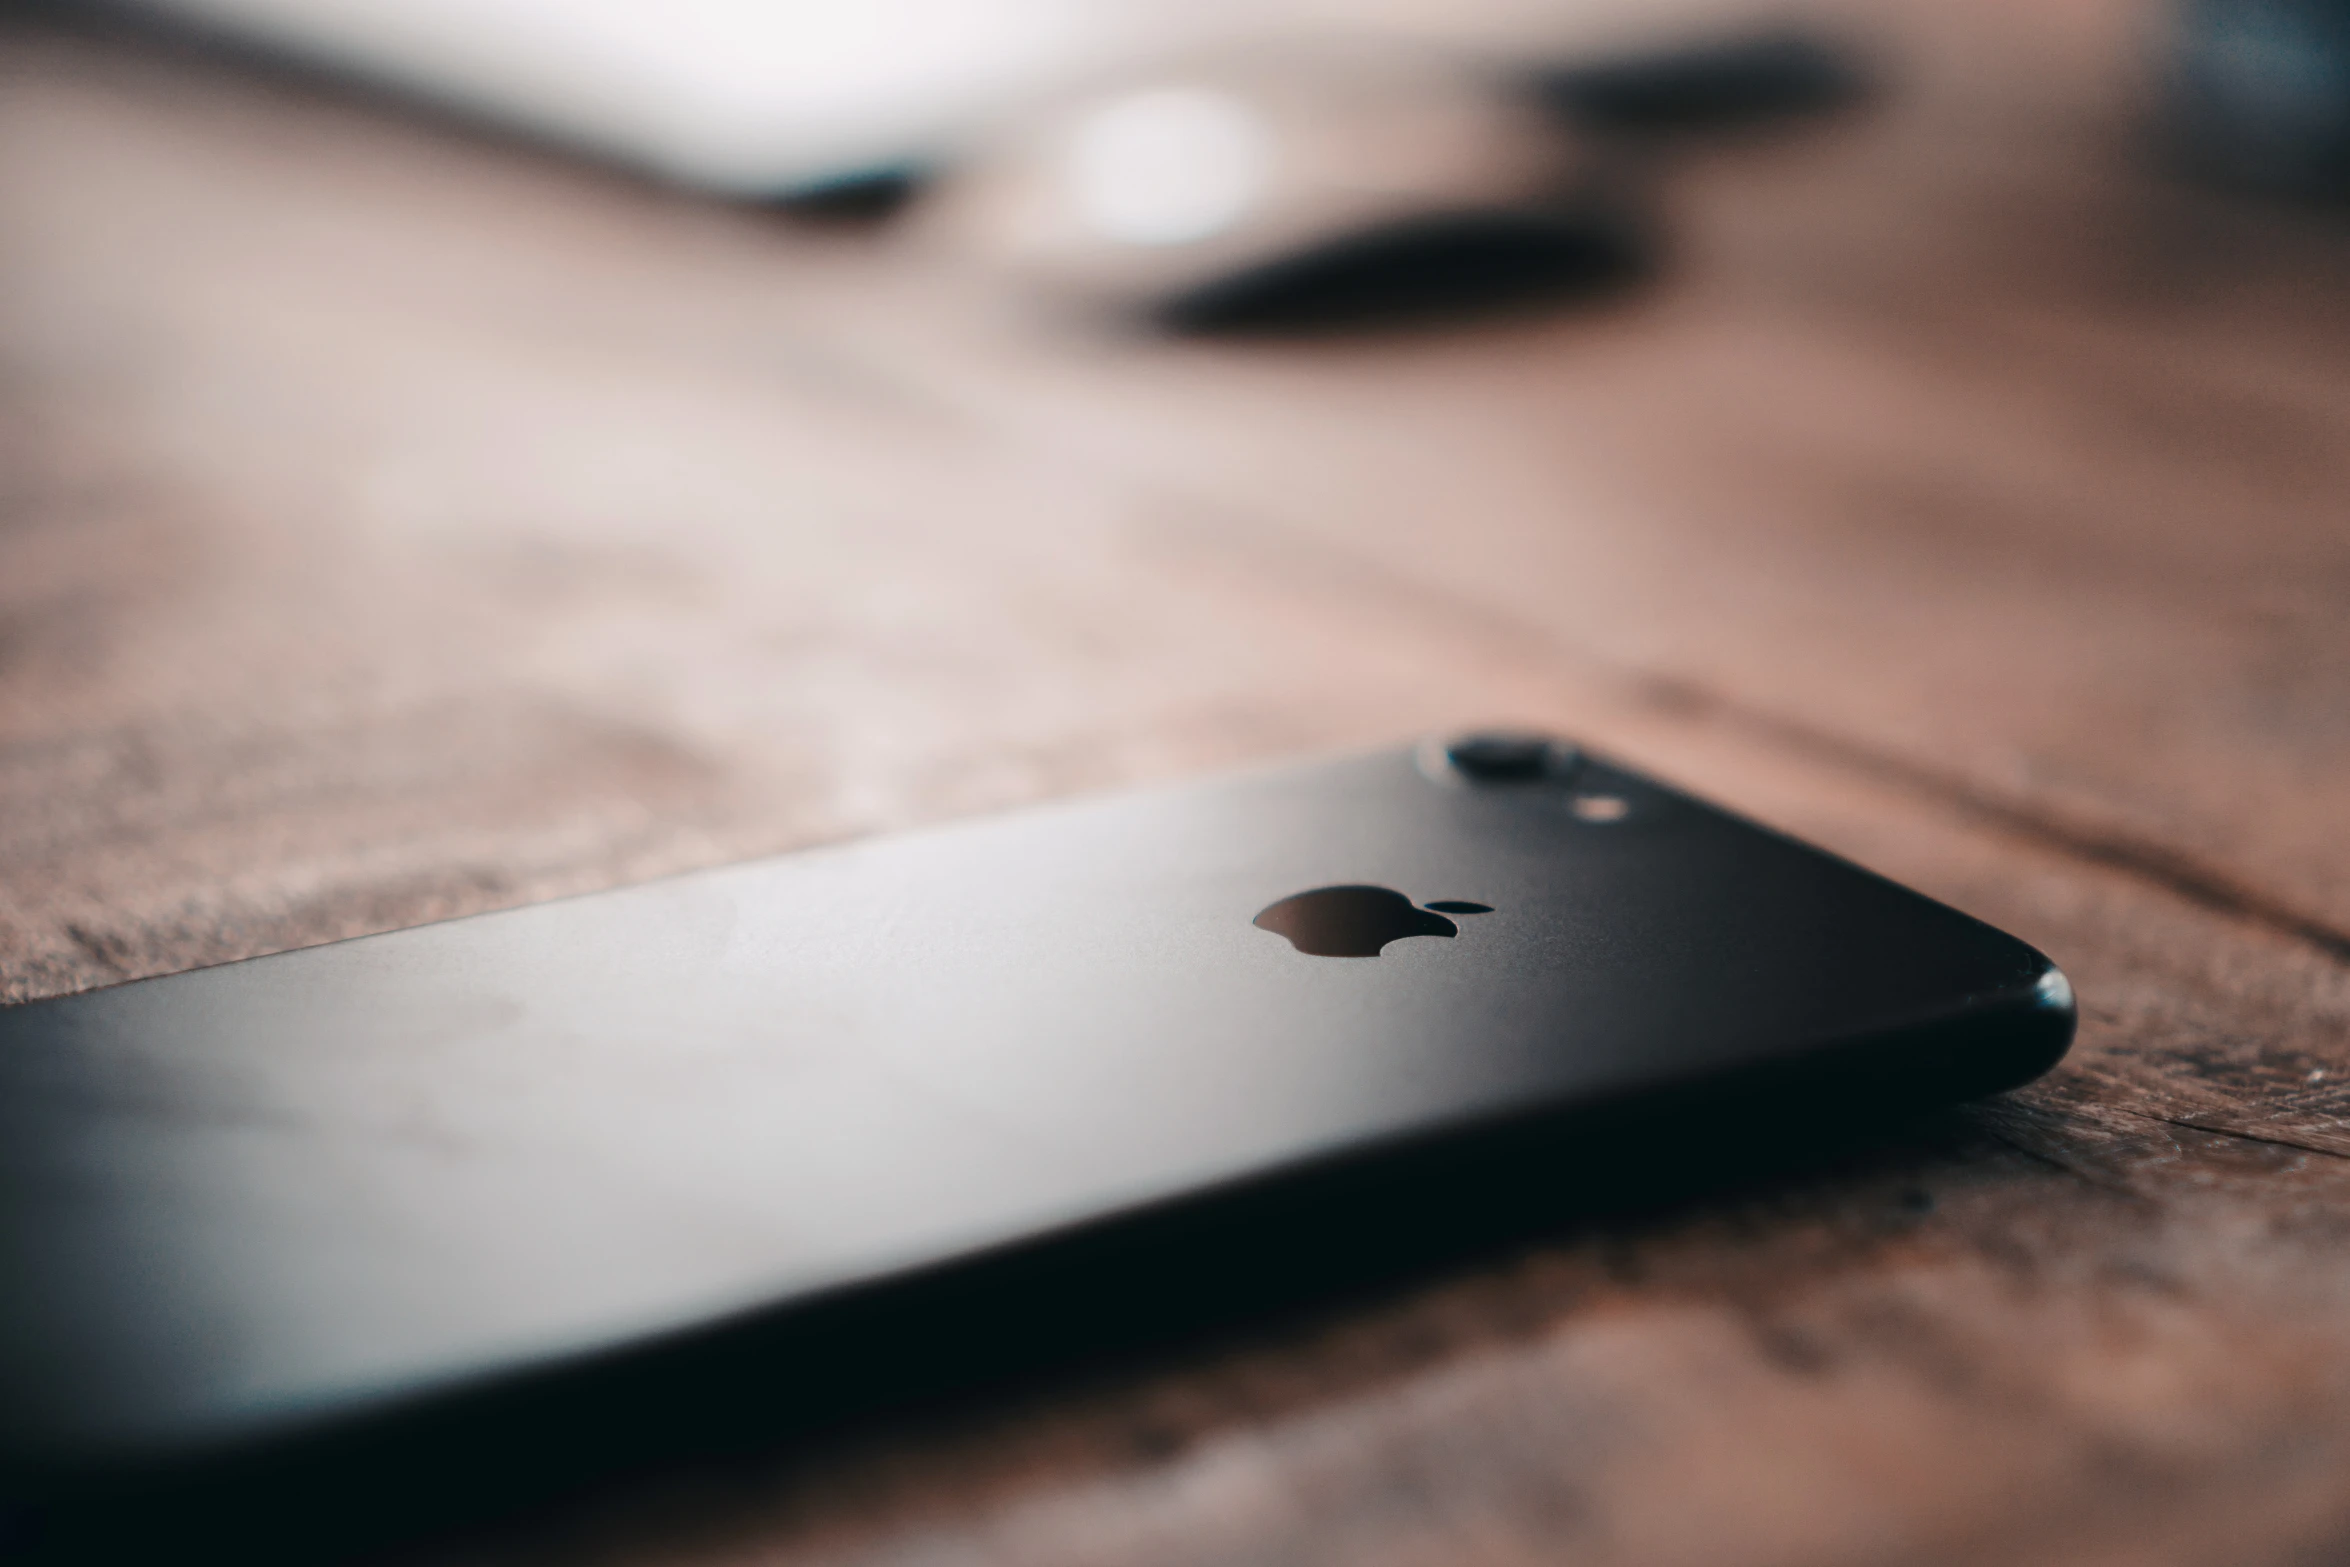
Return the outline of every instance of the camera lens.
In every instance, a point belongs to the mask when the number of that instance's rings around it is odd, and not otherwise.
[[[1445,760],[1464,777],[1482,782],[1531,781],[1563,773],[1573,760],[1573,750],[1542,734],[1522,731],[1482,731],[1458,737],[1445,746]]]

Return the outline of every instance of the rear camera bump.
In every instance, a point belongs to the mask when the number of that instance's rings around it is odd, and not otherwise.
[[[1476,782],[1527,782],[1557,775],[1573,762],[1573,750],[1542,734],[1528,731],[1496,730],[1475,732],[1453,739],[1444,746],[1444,759],[1458,775]]]

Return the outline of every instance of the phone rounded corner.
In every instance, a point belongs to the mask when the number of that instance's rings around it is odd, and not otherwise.
[[[1999,1008],[1998,1027],[2006,1058],[2003,1080],[1993,1091],[2005,1091],[2031,1083],[2055,1068],[2068,1054],[2077,1034],[2079,1011],[2077,994],[2067,974],[2046,956],[2035,951],[2036,969],[2011,1005]]]

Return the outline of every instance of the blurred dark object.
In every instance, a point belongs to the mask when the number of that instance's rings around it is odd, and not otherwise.
[[[948,185],[925,221],[932,240],[1042,292],[1188,332],[1271,332],[1418,322],[1586,295],[1638,272],[1644,226],[1591,143],[1514,84],[1436,52],[1336,41],[1197,61],[1072,95],[1009,124]]]
[[[2163,101],[2165,142],[2178,161],[2199,174],[2242,186],[2301,196],[2338,197],[2350,191],[2350,4],[2342,0],[2183,0],[2175,14]]]
[[[1804,118],[1849,107],[1869,95],[1870,79],[1849,52],[1807,31],[1787,29],[1596,61],[1562,65],[1535,73],[1534,90],[1572,123],[1592,131],[1649,134],[1719,131]]]
[[[1505,313],[1610,293],[1644,275],[1649,249],[1631,218],[1593,204],[1579,211],[1476,211],[1433,215],[1347,236],[1208,283],[1168,300],[1152,314],[1157,324],[1180,333],[1266,335],[1419,323]]]
[[[845,173],[780,194],[769,203],[775,210],[810,222],[852,224],[884,221],[897,215],[938,175],[936,164],[914,159]]]

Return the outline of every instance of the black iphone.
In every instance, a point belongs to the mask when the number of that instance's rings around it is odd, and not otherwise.
[[[1197,1268],[1220,1267],[1216,1225],[1298,1184],[1503,1137],[1567,1143],[1662,1102],[1738,1108],[1795,1095],[1855,1118],[2019,1085],[2059,1059],[2074,1029],[2069,985],[2041,953],[1969,916],[1559,741],[1501,734],[1040,809],[0,1009],[0,1490],[23,1501],[362,1436],[540,1390],[584,1420],[628,1368],[642,1397],[696,1346],[811,1321],[905,1325],[908,1293],[1188,1213]],[[788,1403],[798,1371],[761,1396]]]

